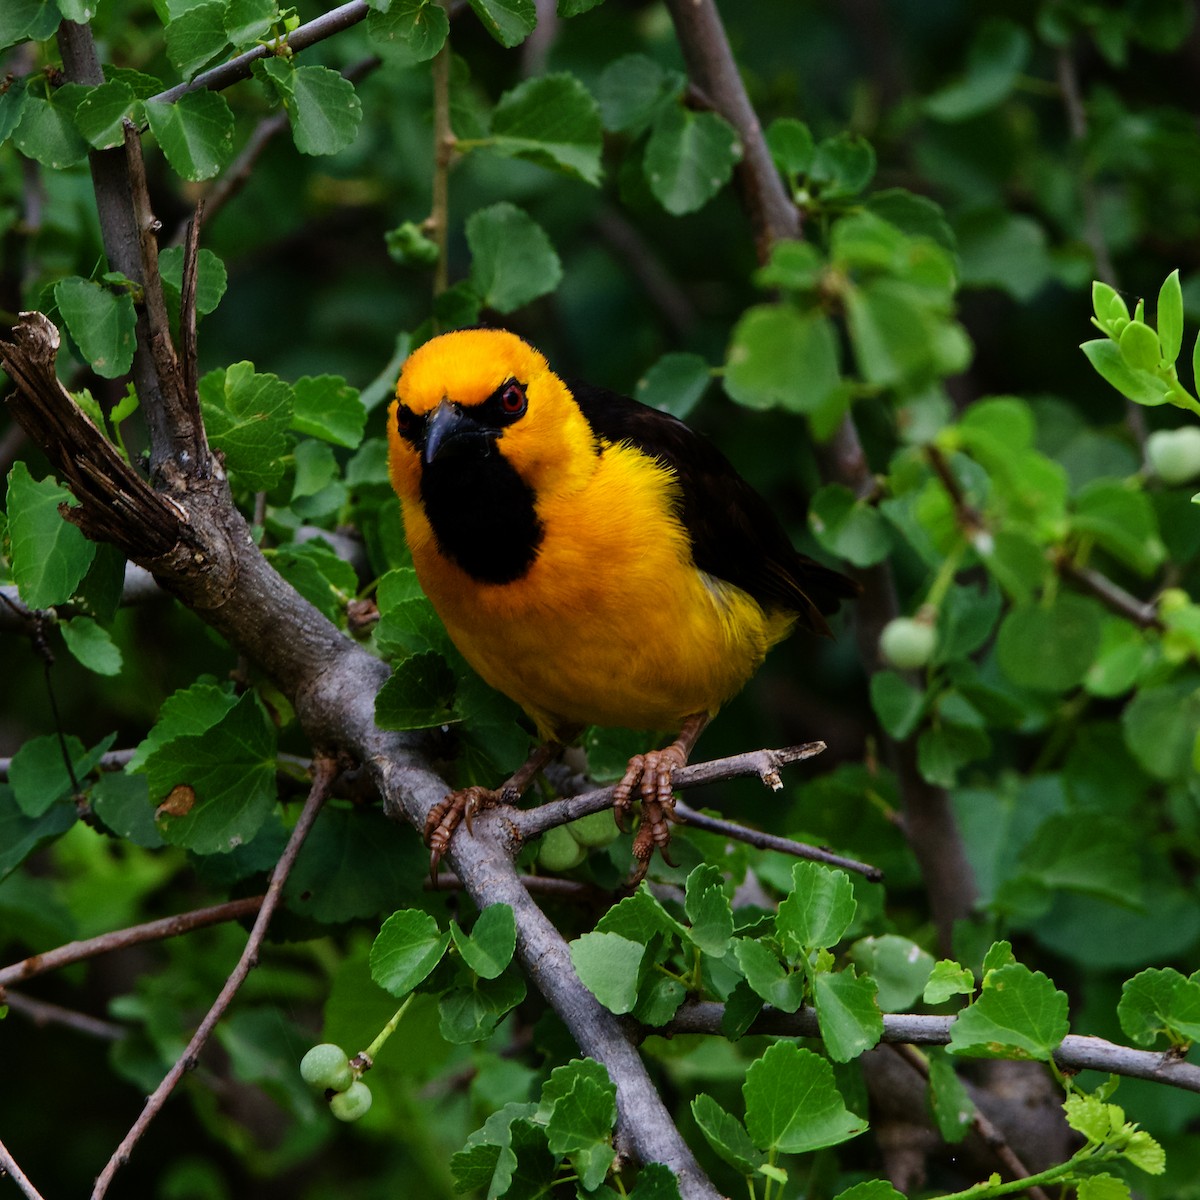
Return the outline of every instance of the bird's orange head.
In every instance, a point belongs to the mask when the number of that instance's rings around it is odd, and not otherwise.
[[[594,438],[568,387],[551,371],[543,355],[514,334],[492,329],[468,329],[440,335],[423,344],[405,361],[389,413],[388,432],[390,473],[394,488],[405,503],[420,503],[422,475],[432,464],[454,458],[481,463],[494,453],[502,455],[535,497],[573,490],[594,466]]]

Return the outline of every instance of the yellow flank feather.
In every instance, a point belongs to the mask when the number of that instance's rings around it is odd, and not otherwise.
[[[599,442],[571,393],[540,354],[511,334],[484,329],[448,334],[424,344],[405,363],[389,422],[391,480],[403,503],[405,527],[418,577],[458,649],[484,680],[516,701],[533,718],[543,739],[560,738],[582,725],[593,724],[676,731],[692,714],[713,714],[749,680],[769,648],[789,632],[796,614],[780,609],[769,612],[742,589],[698,570],[692,559],[691,540],[679,517],[679,484],[671,470],[632,445]],[[543,538],[525,574],[504,583],[476,579],[441,551],[421,496],[421,452],[396,432],[396,411],[400,402],[419,419],[449,400],[470,411],[511,380],[521,381],[528,398],[527,413],[499,433],[495,446],[532,491]]]

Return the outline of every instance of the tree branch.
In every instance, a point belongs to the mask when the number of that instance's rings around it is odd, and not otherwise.
[[[33,1185],[2,1142],[0,1142],[0,1176],[8,1175],[28,1200],[44,1200],[41,1194]]]
[[[1061,1070],[1075,1072],[1091,1069],[1167,1084],[1188,1091],[1200,1092],[1200,1065],[1189,1063],[1174,1053],[1137,1050],[1087,1035],[1067,1035],[1052,1056]],[[955,1017],[917,1014],[884,1014],[882,1042],[887,1044],[948,1045]],[[806,1007],[791,1015],[767,1006],[746,1031],[750,1034],[796,1037],[821,1037],[815,1010]],[[646,1028],[645,1034],[720,1034],[725,1006],[714,1002],[693,1002],[684,1005],[669,1024],[661,1028]]]
[[[146,942],[163,940],[216,924],[249,916],[258,911],[263,901],[264,896],[254,896],[187,912],[89,938],[68,943],[51,950],[40,953],[0,969],[0,999],[5,987],[77,962]]]
[[[39,1027],[58,1025],[91,1038],[109,1041],[117,1040],[124,1036],[126,1030],[121,1025],[94,1017],[57,1004],[14,992],[8,992],[0,1000],[8,1005],[13,1012],[20,1014]]]

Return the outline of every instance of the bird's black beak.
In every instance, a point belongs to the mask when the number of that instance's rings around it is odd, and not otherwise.
[[[443,400],[429,416],[426,422],[422,450],[422,462],[427,465],[439,457],[448,457],[470,452],[486,454],[495,432],[482,425],[459,404],[448,400]]]

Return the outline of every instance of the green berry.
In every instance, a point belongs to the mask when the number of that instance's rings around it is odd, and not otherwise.
[[[342,1093],[354,1083],[354,1074],[347,1055],[340,1046],[324,1043],[312,1047],[304,1056],[300,1065],[300,1072],[304,1081],[317,1090],[323,1091],[331,1089]]]
[[[596,848],[606,846],[616,838],[619,831],[610,810],[601,810],[570,822],[566,828],[577,843],[584,848]]]
[[[886,625],[880,637],[880,651],[884,659],[891,665],[902,671],[923,667],[930,661],[937,643],[936,631],[930,622],[918,618],[896,617]]]
[[[587,854],[565,826],[557,826],[548,830],[542,837],[538,852],[538,864],[550,872],[565,871],[579,864]]]
[[[1177,429],[1156,431],[1147,438],[1146,451],[1148,461],[1160,479],[1167,484],[1177,484],[1189,481],[1200,475],[1200,426],[1185,426]]]
[[[359,1119],[369,1111],[372,1103],[372,1096],[369,1088],[362,1080],[356,1080],[344,1091],[340,1091],[330,1099],[329,1104],[333,1116],[340,1121],[351,1122]]]

